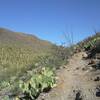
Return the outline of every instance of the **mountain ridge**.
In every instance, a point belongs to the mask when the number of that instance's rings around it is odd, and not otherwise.
[[[49,47],[51,44],[49,41],[43,40],[35,36],[35,35],[23,33],[21,32],[14,32],[8,29],[4,28],[0,28],[0,43],[7,44],[11,44],[9,45],[14,44],[27,46],[31,46],[35,47],[33,46],[37,47],[41,47],[46,48],[44,47]]]

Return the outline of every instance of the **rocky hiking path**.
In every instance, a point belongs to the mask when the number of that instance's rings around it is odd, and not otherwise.
[[[76,54],[69,60],[69,64],[64,68],[60,69],[57,73],[58,79],[57,86],[49,92],[47,93],[42,93],[37,100],[100,100],[100,97],[98,96],[96,96],[96,87],[100,85],[100,81],[94,81],[95,77],[99,75],[100,77],[100,71],[94,72],[96,71],[90,71],[92,70],[85,67],[88,65],[87,61],[82,59],[83,58],[82,56],[84,52],[81,52]]]

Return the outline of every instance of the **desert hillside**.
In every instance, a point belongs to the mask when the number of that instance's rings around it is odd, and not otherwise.
[[[96,33],[95,35],[91,36],[80,42],[76,44],[69,47],[63,46],[58,46],[54,44],[52,44],[46,41],[41,40],[34,36],[28,35],[22,33],[18,33],[14,32],[4,29],[0,29],[0,69],[1,67],[0,74],[0,99],[3,100],[56,100],[100,100],[100,33]]]
[[[31,66],[34,62],[35,57],[39,56],[37,55],[45,54],[49,51],[52,44],[50,42],[42,40],[33,35],[23,34],[25,33],[14,32],[10,30],[4,28],[0,28],[0,70],[1,68],[0,73],[0,79],[3,80],[1,79],[6,79],[11,76],[14,75],[16,75],[18,73],[22,73],[24,70],[29,68],[29,66]]]
[[[49,47],[51,43],[47,41],[42,40],[33,35],[31,35],[19,32],[14,32],[8,29],[2,28],[0,28],[0,43],[3,44],[7,44],[11,45],[12,44],[17,45],[21,46],[19,45],[24,46],[30,46],[35,49],[36,47],[36,49],[41,48],[48,48],[48,45]]]

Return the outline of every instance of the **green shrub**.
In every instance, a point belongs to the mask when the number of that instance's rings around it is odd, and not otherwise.
[[[9,96],[6,96],[1,99],[3,100],[10,100]]]
[[[35,100],[41,92],[47,92],[48,91],[55,86],[55,77],[54,73],[51,69],[46,67],[47,68],[43,67],[45,68],[42,68],[41,72],[36,74],[33,74],[33,75],[30,80],[26,81],[28,82],[20,81],[19,83],[19,87],[21,91],[24,95],[23,99],[24,98],[32,98],[30,99]]]
[[[84,49],[87,51],[93,48],[95,48],[98,42],[99,40],[100,42],[100,37],[95,37],[97,38],[94,38],[86,43],[84,45]]]
[[[0,89],[7,88],[5,87],[10,87],[10,83],[6,81],[2,81],[1,83],[0,81]]]

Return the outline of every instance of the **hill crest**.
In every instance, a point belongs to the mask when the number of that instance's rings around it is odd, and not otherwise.
[[[37,37],[33,35],[28,34],[19,32],[14,32],[8,29],[2,28],[0,28],[0,43],[4,44],[8,43],[6,44],[15,44],[27,46],[32,46],[35,47],[33,46],[38,47],[40,46],[41,47],[47,47],[51,45],[52,44],[48,41],[42,40]]]

